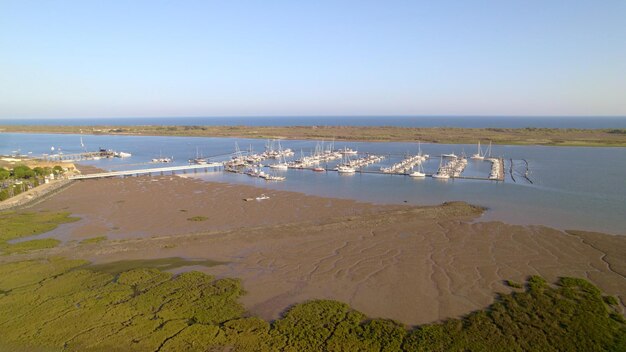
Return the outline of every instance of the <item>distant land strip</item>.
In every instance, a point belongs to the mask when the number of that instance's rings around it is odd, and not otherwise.
[[[207,126],[203,125],[189,126],[168,126],[154,125],[132,126],[76,126],[32,125],[0,125],[0,132],[41,133],[121,135],[217,137],[225,137],[267,139],[318,140],[382,142],[417,142],[451,144],[469,144],[490,141],[494,144],[507,145],[579,146],[600,147],[626,147],[626,129],[604,129],[512,128],[460,128],[446,127],[420,128],[385,126]]]

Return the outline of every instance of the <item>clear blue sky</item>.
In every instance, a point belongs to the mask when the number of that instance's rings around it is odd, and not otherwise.
[[[326,115],[626,115],[626,0],[457,1],[239,1],[235,0],[207,1],[56,1],[0,0],[0,118],[188,116]]]

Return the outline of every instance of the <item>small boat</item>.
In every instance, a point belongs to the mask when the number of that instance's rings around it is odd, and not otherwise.
[[[317,172],[322,172],[327,171],[322,167],[316,167],[312,169],[312,171]]]
[[[279,141],[278,146],[278,154],[277,156],[278,162],[274,164],[269,165],[270,168],[280,170],[288,170],[289,166],[285,158],[285,153],[282,148]]]
[[[130,157],[133,155],[130,153],[122,152],[118,152],[113,156],[120,158],[125,158]]]
[[[254,198],[259,201],[262,200],[270,199],[270,197],[265,195],[266,194],[261,194],[261,196]]]
[[[196,158],[192,159],[189,159],[189,164],[204,165],[205,165],[208,163],[208,159],[204,158]]]
[[[449,179],[450,177],[445,168],[443,164],[443,156],[444,156],[443,154],[440,158],[440,162],[439,167],[437,173],[433,174],[432,177],[436,179]]]
[[[481,151],[480,141],[478,141],[478,149],[477,153],[472,155],[470,158],[476,160],[484,160],[484,155],[482,155],[482,149]]]
[[[206,158],[202,157],[201,153],[199,153],[199,149],[197,147],[196,150],[196,157],[188,160],[189,164],[204,165],[208,163],[208,158]]]
[[[288,170],[288,164],[284,163],[275,163],[277,164],[273,164],[269,165],[269,167],[274,169],[281,170]]]
[[[172,161],[172,159],[170,158],[154,158],[150,161],[153,163],[171,163]]]
[[[354,173],[357,171],[352,167],[344,165],[342,165],[338,167],[337,170],[340,173],[345,173],[347,174]]]
[[[418,170],[414,171],[409,174],[410,177],[421,178],[425,177],[427,175],[423,172],[423,168],[421,164],[422,163],[418,164]]]
[[[448,179],[451,177],[448,174],[444,173],[437,172],[437,173],[432,175],[433,178],[440,179]]]
[[[354,155],[358,154],[358,152],[347,147],[344,147],[344,149],[342,149],[338,152],[345,155]]]
[[[440,156],[447,158],[457,158],[457,155],[453,153],[449,153],[451,154],[443,154]]]
[[[268,175],[264,177],[263,178],[267,181],[283,181],[287,178],[283,176]]]

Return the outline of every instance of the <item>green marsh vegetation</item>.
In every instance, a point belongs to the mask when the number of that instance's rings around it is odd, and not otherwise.
[[[37,239],[14,243],[8,243],[8,241],[44,233],[53,230],[60,224],[73,222],[80,219],[72,216],[66,212],[18,212],[10,211],[8,212],[0,212],[0,252],[5,254],[18,253],[23,253],[31,250],[51,248],[56,246],[61,242],[55,239]]]
[[[208,220],[208,217],[202,216],[194,216],[186,219],[189,221],[193,221],[195,222],[204,221]]]
[[[470,314],[463,318],[409,328],[392,320],[372,319],[340,302],[325,300],[311,301],[293,306],[278,320],[270,322],[248,315],[239,299],[245,294],[239,281],[231,278],[220,279],[198,272],[187,272],[177,275],[166,271],[191,266],[213,266],[221,263],[208,260],[194,260],[174,257],[157,259],[129,260],[93,265],[85,261],[54,258],[4,263],[0,265],[0,350],[91,351],[204,351],[208,350],[267,351],[477,351],[497,350],[518,351],[536,350],[549,351],[626,351],[626,322],[617,309],[619,303],[615,297],[603,296],[597,288],[583,279],[562,278],[553,286],[539,277],[530,277],[526,283],[507,282],[516,292],[499,296],[490,307]],[[18,253],[56,245],[55,239],[34,240],[10,244],[6,241],[51,231],[60,224],[78,220],[67,213],[38,212],[34,213],[0,212],[0,249],[5,253]],[[103,240],[102,236],[86,240],[93,243]]]
[[[619,129],[527,128],[457,128],[445,127],[417,128],[386,126],[56,126],[2,125],[0,129],[5,132],[46,133],[77,133],[139,135],[229,137],[269,139],[273,138],[286,139],[322,139],[329,140],[386,142],[391,141],[402,141],[407,142],[420,140],[431,143],[473,144],[480,140],[491,141],[495,144],[520,145],[583,146],[595,146],[622,147],[626,146],[626,130]]]
[[[343,303],[325,300],[307,302],[293,306],[279,319],[271,323],[248,315],[238,300],[244,293],[238,280],[218,279],[199,272],[187,272],[177,276],[154,268],[135,268],[119,272],[94,269],[83,261],[53,258],[0,264],[0,349],[30,349],[85,351],[201,351],[226,349],[240,351],[487,351],[496,350],[519,351],[531,350],[554,351],[624,351],[626,347],[626,324],[615,308],[616,300],[604,297],[596,287],[582,279],[561,278],[556,285],[550,285],[539,277],[530,277],[523,291],[499,296],[492,306],[459,319],[410,328],[390,320],[370,319]]]

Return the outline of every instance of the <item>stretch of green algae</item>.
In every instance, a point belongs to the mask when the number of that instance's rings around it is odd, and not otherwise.
[[[71,217],[69,213],[65,212],[16,212],[10,211],[0,213],[0,250],[3,254],[22,253],[34,250],[52,248],[57,246],[60,242],[58,239],[37,239],[13,243],[9,243],[8,241],[40,234],[53,230],[60,224],[72,222],[79,220],[79,218]]]
[[[50,351],[200,351],[230,349],[241,351],[482,351],[502,350],[513,351],[537,350],[548,351],[624,351],[626,347],[626,325],[622,316],[611,306],[615,301],[604,297],[596,287],[582,279],[562,278],[553,287],[539,277],[531,277],[523,290],[501,296],[488,308],[471,314],[464,318],[410,328],[390,320],[370,319],[343,303],[325,300],[306,302],[292,307],[279,319],[271,323],[248,315],[239,301],[244,292],[238,279],[220,279],[198,272],[188,272],[176,275],[153,268],[138,268],[116,273],[94,270],[83,261],[53,258],[0,264],[0,350],[25,350],[40,349]]]

